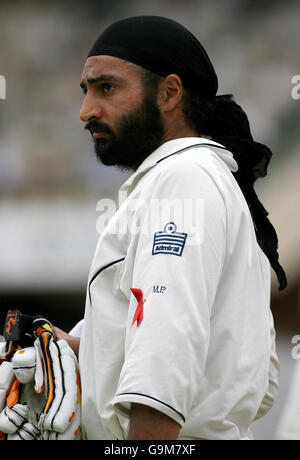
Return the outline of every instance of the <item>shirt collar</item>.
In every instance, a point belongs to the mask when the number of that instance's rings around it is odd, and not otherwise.
[[[186,149],[195,145],[207,144],[213,147],[221,147],[215,151],[221,159],[225,161],[225,162],[232,171],[237,171],[238,167],[236,162],[233,157],[232,153],[228,151],[225,147],[218,143],[207,138],[193,137],[187,137],[185,138],[174,139],[166,142],[149,155],[141,164],[138,168],[123,184],[120,188],[118,192],[129,194],[135,187],[138,181],[151,169],[156,166],[157,163],[174,154],[179,154]]]

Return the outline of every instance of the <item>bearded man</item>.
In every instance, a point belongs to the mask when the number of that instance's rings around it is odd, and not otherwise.
[[[285,274],[278,261],[276,233],[253,188],[256,178],[265,176],[272,153],[268,147],[253,140],[246,114],[230,95],[217,96],[218,79],[207,53],[194,35],[175,21],[157,16],[142,16],[121,20],[108,27],[94,43],[85,61],[81,82],[84,95],[80,116],[93,137],[96,155],[103,164],[132,170],[132,174],[120,189],[126,198],[101,235],[91,267],[83,326],[78,340],[57,330],[58,337],[65,337],[78,352],[82,384],[82,428],[85,439],[173,440],[184,439],[238,440],[252,438],[250,427],[253,421],[265,415],[272,406],[278,387],[279,366],[275,346],[275,332],[270,306],[270,265],[276,273],[281,291],[286,285]]]

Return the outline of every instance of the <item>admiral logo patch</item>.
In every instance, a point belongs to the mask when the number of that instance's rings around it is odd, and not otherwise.
[[[174,255],[181,256],[185,245],[186,239],[188,234],[186,233],[177,232],[177,225],[173,222],[168,222],[164,227],[164,231],[154,232],[154,238],[152,251],[152,255],[161,254],[170,254]]]

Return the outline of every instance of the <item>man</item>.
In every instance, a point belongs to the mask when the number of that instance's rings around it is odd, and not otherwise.
[[[120,191],[127,196],[101,235],[92,264],[88,284],[85,315],[80,340],[57,329],[58,338],[63,337],[78,351],[82,383],[82,414],[85,439],[251,439],[250,426],[253,420],[264,415],[272,406],[278,385],[278,362],[275,349],[275,335],[270,307],[270,263],[276,272],[281,290],[286,286],[285,274],[278,262],[276,233],[253,189],[256,178],[264,176],[271,156],[269,148],[253,141],[246,115],[229,95],[217,96],[218,80],[207,54],[196,38],[182,26],[166,18],[146,16],[126,19],[113,24],[101,34],[90,51],[84,66],[81,83],[84,95],[80,116],[94,139],[97,157],[104,165],[114,165],[134,171]]]

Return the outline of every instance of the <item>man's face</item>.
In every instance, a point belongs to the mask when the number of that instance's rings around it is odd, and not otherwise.
[[[143,84],[141,68],[135,65],[115,57],[107,56],[97,56],[88,58],[85,64],[82,76],[81,86],[85,95],[80,114],[81,120],[86,123],[85,128],[89,130],[94,139],[96,155],[104,165],[115,165],[125,169],[136,169],[148,155],[154,151],[162,142],[164,134],[164,129],[160,111],[156,103],[156,95],[146,90]]]

